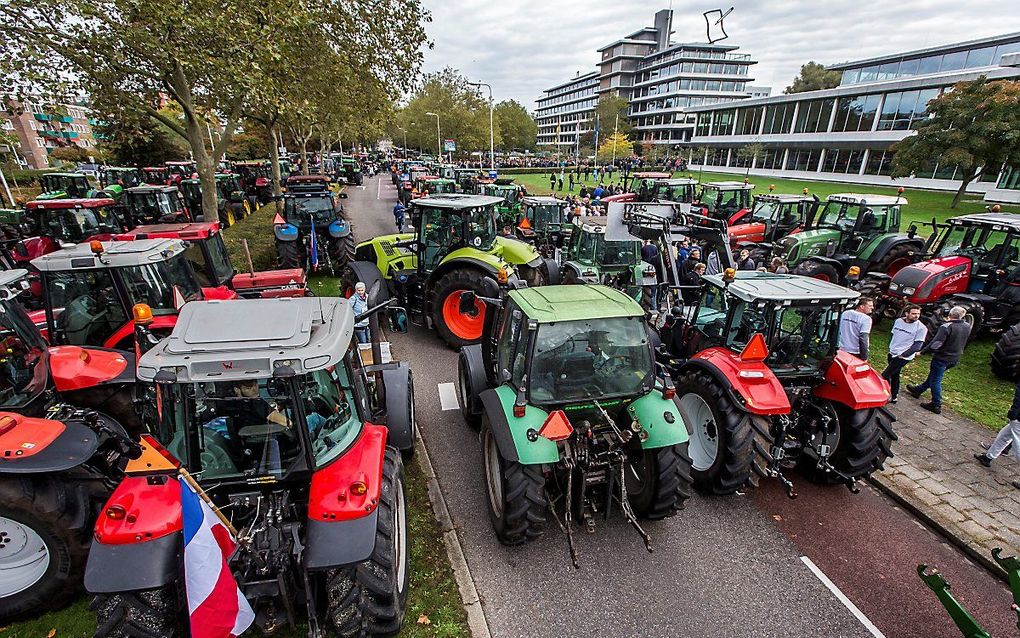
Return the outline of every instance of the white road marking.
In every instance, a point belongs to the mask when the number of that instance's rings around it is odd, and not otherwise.
[[[438,383],[438,390],[440,398],[441,410],[445,411],[452,410],[457,410],[460,408],[454,383]]]
[[[377,199],[381,199],[381,193],[382,179],[379,179],[377,183],[378,184],[377,191]]]
[[[884,634],[867,618],[864,614],[807,556],[801,556],[801,560],[808,568],[833,594],[872,635],[876,638],[885,638]]]

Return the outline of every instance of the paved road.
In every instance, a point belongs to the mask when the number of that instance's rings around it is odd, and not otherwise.
[[[413,327],[408,335],[393,335],[395,353],[410,361],[414,370],[419,424],[464,549],[493,636],[834,636],[955,636],[934,598],[912,573],[918,561],[935,563],[949,576],[958,595],[973,607],[994,635],[1010,635],[1008,591],[906,514],[869,489],[855,496],[840,488],[819,489],[799,480],[800,498],[791,502],[773,485],[749,495],[724,498],[693,497],[686,510],[666,521],[647,525],[656,552],[647,554],[635,533],[620,518],[601,524],[594,535],[577,532],[581,570],[572,569],[564,537],[555,529],[525,547],[504,548],[495,538],[488,519],[478,438],[455,410],[444,410],[438,386],[456,381],[456,354],[425,328]],[[386,177],[367,180],[363,189],[349,189],[345,204],[359,240],[394,231],[391,212],[396,192]]]

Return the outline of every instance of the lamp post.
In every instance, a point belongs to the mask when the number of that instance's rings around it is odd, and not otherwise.
[[[443,155],[442,148],[441,140],[440,123],[440,119],[438,114],[431,112],[427,112],[426,115],[431,116],[435,116],[437,125],[437,153],[441,161]]]
[[[494,137],[493,114],[493,99],[491,86],[489,84],[482,82],[469,82],[468,84],[472,86],[484,86],[488,89],[489,99],[490,123],[490,171],[495,171],[494,156]]]
[[[407,142],[406,133],[407,129],[403,127],[397,127],[402,131],[403,135],[403,152],[405,159],[407,156]]]

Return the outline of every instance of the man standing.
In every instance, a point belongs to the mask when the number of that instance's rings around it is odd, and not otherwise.
[[[550,190],[555,192],[556,178],[555,172],[551,172],[550,175]]]
[[[366,284],[362,282],[357,282],[355,286],[355,290],[349,301],[355,316],[366,312],[368,308]],[[369,330],[369,319],[366,317],[355,324],[355,333],[359,343],[367,343],[370,341]]]
[[[572,170],[568,175],[568,188],[569,192],[573,192],[574,186],[574,173]]]
[[[949,321],[941,325],[930,343],[921,350],[921,354],[932,353],[932,358],[927,379],[919,386],[908,385],[908,392],[917,399],[930,388],[932,395],[932,401],[925,403],[921,403],[921,407],[936,414],[941,414],[942,394],[942,380],[947,370],[958,364],[968,341],[971,329],[963,320],[967,310],[960,306],[954,306],[949,313]]]
[[[872,322],[871,314],[874,308],[874,301],[869,297],[860,297],[856,308],[847,310],[842,313],[839,326],[839,349],[844,351],[864,360],[868,360],[868,355]]]
[[[991,444],[985,443],[980,444],[986,449],[986,453],[974,454],[975,458],[985,467],[990,467],[992,461],[1011,448],[1011,455],[1020,462],[1020,382],[1015,389],[1013,402],[1007,414],[1007,423],[999,432],[995,440]],[[1014,488],[1020,489],[1020,479],[1010,482]]]
[[[658,248],[651,240],[646,239],[643,242],[641,249],[642,260],[654,267],[656,274],[656,284],[651,290],[650,306],[649,310],[654,310],[658,309],[658,285],[662,282],[661,271],[661,261]]]
[[[918,305],[909,305],[904,308],[903,316],[895,321],[892,330],[889,344],[888,365],[881,375],[890,383],[891,391],[891,403],[896,403],[900,385],[900,375],[902,370],[916,355],[922,349],[927,333],[927,327],[919,321],[921,310]]]
[[[398,232],[402,232],[403,230],[405,218],[405,208],[402,203],[398,201],[393,208],[393,213],[395,222]]]

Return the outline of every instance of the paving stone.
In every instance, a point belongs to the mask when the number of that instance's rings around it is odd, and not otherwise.
[[[930,477],[922,479],[917,482],[918,486],[936,495],[941,495],[949,493],[949,488],[941,481],[935,478],[928,476]]]
[[[958,524],[959,528],[966,536],[965,540],[972,540],[981,543],[992,539],[996,536],[973,520],[968,519]]]

